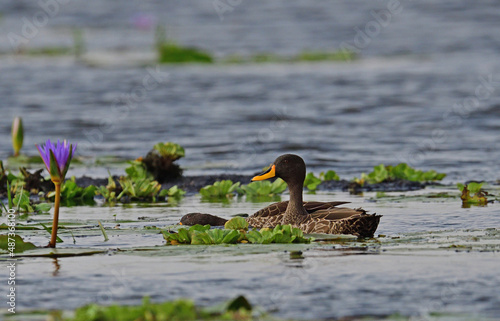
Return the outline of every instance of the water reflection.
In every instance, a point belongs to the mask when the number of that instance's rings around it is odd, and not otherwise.
[[[54,267],[54,271],[53,269],[52,276],[54,276],[55,277],[59,275],[60,270],[61,266],[59,262],[58,258],[53,258],[52,260]]]

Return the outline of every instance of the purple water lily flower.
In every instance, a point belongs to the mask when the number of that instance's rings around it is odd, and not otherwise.
[[[55,180],[61,183],[64,179],[70,163],[73,156],[76,151],[76,143],[74,146],[65,140],[61,143],[59,139],[55,145],[48,139],[44,145],[40,146],[36,145],[37,148],[53,181]]]

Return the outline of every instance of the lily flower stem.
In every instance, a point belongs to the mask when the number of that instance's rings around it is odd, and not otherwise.
[[[55,188],[55,194],[54,213],[53,224],[52,228],[51,239],[48,246],[52,248],[56,248],[57,235],[58,223],[59,213],[60,197],[61,183],[59,182],[54,182]]]

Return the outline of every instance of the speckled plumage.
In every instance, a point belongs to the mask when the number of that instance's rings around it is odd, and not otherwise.
[[[345,234],[350,234],[362,237],[373,237],[378,226],[381,215],[367,214],[365,210],[361,209],[353,209],[339,206],[349,202],[303,202],[303,206],[308,213],[303,219],[299,219],[291,223],[295,227],[299,228],[306,233]],[[251,227],[262,228],[267,227],[271,228],[282,223],[289,202],[285,201],[272,204],[260,210],[246,219]]]

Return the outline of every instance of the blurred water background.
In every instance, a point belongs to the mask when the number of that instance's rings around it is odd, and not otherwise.
[[[311,170],[336,169],[342,177],[349,178],[379,163],[392,164],[405,162],[422,169],[432,168],[449,174],[447,180],[458,181],[469,179],[490,180],[499,179],[500,60],[498,54],[500,47],[500,11],[494,1],[402,1],[394,13],[390,14],[391,1],[244,1],[225,12],[216,9],[213,1],[113,1],[97,0],[92,2],[62,1],[44,10],[40,3],[29,1],[3,1],[0,5],[0,50],[4,53],[0,57],[0,124],[4,139],[0,141],[0,154],[2,159],[11,154],[9,135],[12,118],[18,114],[24,118],[26,134],[24,153],[36,153],[33,145],[49,138],[66,138],[79,142],[81,156],[114,155],[135,158],[146,153],[157,141],[174,141],[186,147],[186,157],[180,161],[187,174],[230,172],[250,173],[267,164],[281,153],[292,152],[303,155]],[[166,26],[168,37],[183,45],[203,48],[218,57],[264,53],[291,55],[307,50],[337,50],[348,43],[360,58],[350,62],[294,63],[226,64],[147,67],[137,64],[138,60],[154,60],[154,30],[156,25]],[[87,60],[77,63],[72,56],[53,57],[12,54],[13,50],[73,46],[75,27],[83,34]],[[21,46],[10,40],[13,34],[22,36],[28,22],[44,22],[41,12],[55,13]],[[161,81],[152,89],[144,90],[143,79],[150,74]],[[106,174],[88,169],[87,174],[97,176]]]

